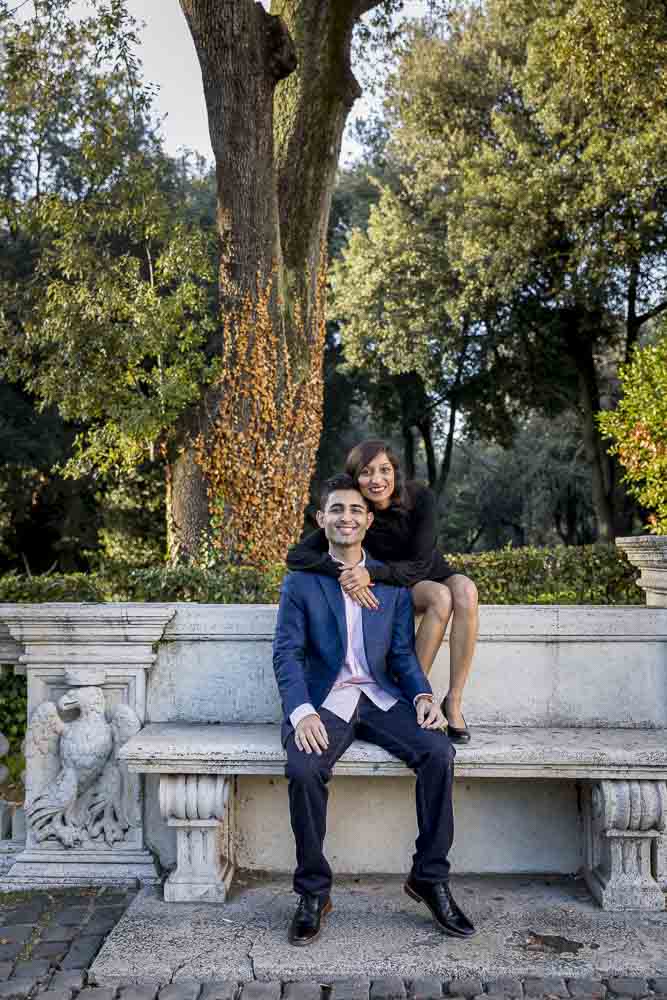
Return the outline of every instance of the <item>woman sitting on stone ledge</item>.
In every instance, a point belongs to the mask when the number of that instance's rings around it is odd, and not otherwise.
[[[448,721],[448,734],[453,742],[469,742],[470,733],[462,713],[462,695],[472,662],[478,630],[478,604],[476,587],[469,578],[454,571],[437,549],[436,500],[430,489],[416,482],[405,482],[396,454],[385,441],[372,439],[359,443],[347,455],[345,471],[353,477],[361,493],[371,503],[374,517],[363,544],[372,557],[385,565],[369,570],[362,566],[345,570],[328,555],[328,544],[322,528],[314,532],[289,550],[286,563],[290,569],[316,572],[339,578],[343,589],[361,606],[373,610],[379,605],[372,591],[374,582],[409,587],[416,613],[422,616],[416,636],[416,651],[423,671],[428,675],[444,637],[448,622],[452,618],[450,641],[450,683],[441,707]]]

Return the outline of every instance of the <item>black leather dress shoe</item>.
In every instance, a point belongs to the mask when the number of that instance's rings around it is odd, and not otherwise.
[[[304,946],[309,944],[317,938],[320,933],[322,920],[332,909],[332,904],[329,896],[323,897],[310,893],[301,895],[297,908],[289,929],[288,938],[290,944],[297,946]]]
[[[461,728],[452,726],[448,721],[447,730],[447,734],[451,742],[461,744],[470,742],[471,738],[471,734],[464,717],[464,727]],[[446,699],[444,699],[441,704],[441,710],[447,719],[446,704]]]
[[[425,903],[439,927],[448,935],[461,938],[468,938],[473,936],[476,932],[475,928],[456,903],[447,883],[431,883],[416,879],[411,875],[407,880],[404,887],[406,893],[416,901]]]

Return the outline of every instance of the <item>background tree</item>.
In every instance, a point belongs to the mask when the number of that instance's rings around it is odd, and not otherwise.
[[[468,435],[456,441],[451,475],[446,494],[441,501],[440,543],[444,551],[452,552],[494,549],[506,546],[526,546],[585,545],[595,541],[595,519],[591,501],[590,469],[584,457],[575,418],[571,413],[551,420],[536,414],[518,426],[512,445],[506,447]]]
[[[482,310],[492,317],[505,354],[515,364],[514,397],[527,386],[555,411],[575,405],[592,474],[593,496],[600,538],[628,528],[631,514],[612,459],[606,453],[595,419],[605,392],[604,369],[625,356],[645,323],[667,306],[663,261],[666,227],[664,174],[667,150],[660,94],[664,93],[664,46],[667,12],[654,6],[650,19],[641,20],[645,6],[617,0],[539,5],[492,0],[482,8],[470,7],[452,16],[447,37],[418,32],[402,60],[389,95],[397,155],[411,168],[410,189],[415,198],[431,198],[439,190],[448,222],[448,255],[461,286],[448,308],[454,317]],[[586,56],[580,52],[570,73],[570,53],[581,45],[605,50],[604,73],[592,87]],[[648,51],[650,56],[617,106],[618,82],[610,68],[617,57],[630,76]]]
[[[53,408],[38,413],[29,396],[13,386],[0,382],[0,567],[35,573],[44,572],[57,566],[62,572],[83,569],[82,551],[96,547],[100,516],[91,482],[63,480],[52,468],[70,455],[75,431],[64,424]]]
[[[173,512],[183,553],[190,557],[213,524],[212,541],[230,559],[280,558],[298,530],[318,444],[321,416],[321,374],[324,334],[325,237],[344,124],[360,89],[351,69],[352,34],[363,14],[380,6],[379,0],[273,0],[270,14],[251,0],[180,0],[201,64],[218,184],[218,213],[222,251],[220,286],[224,317],[224,364],[220,378],[184,422],[173,466]],[[401,5],[384,3],[384,15]]]
[[[50,408],[53,429],[59,426],[60,446],[49,451],[52,468],[57,459],[82,485],[57,488],[68,498],[68,524],[71,529],[79,489],[87,509],[104,507],[105,487],[93,486],[92,475],[109,474],[116,497],[121,476],[146,476],[148,464],[163,457],[166,437],[184,407],[199,396],[201,380],[215,376],[215,365],[202,351],[215,316],[214,243],[215,203],[202,162],[165,158],[151,122],[151,91],[139,82],[136,64],[122,56],[132,39],[133,23],[123,19],[112,36],[104,16],[73,23],[60,11],[38,5],[34,17],[24,23],[10,18],[0,25],[5,56],[0,84],[0,222],[3,234],[0,252],[0,337],[5,348],[4,377],[20,381],[31,398]],[[43,484],[59,480],[40,466],[41,498],[54,497]],[[21,460],[10,447],[6,453],[6,470]],[[73,549],[77,550],[76,531],[64,529]],[[95,539],[88,530],[81,553]]]
[[[408,473],[415,475],[415,442],[412,434],[417,431],[423,445],[429,483],[439,495],[445,490],[451,465],[457,418],[464,413],[469,423],[507,442],[511,425],[503,383],[488,325],[464,315],[453,321],[448,306],[457,291],[458,281],[447,256],[447,227],[437,199],[433,204],[415,200],[404,188],[400,174],[389,183],[383,182],[377,203],[371,207],[367,227],[352,230],[347,244],[333,270],[332,313],[341,323],[341,336],[349,369],[364,373],[367,382],[366,395],[373,409],[384,422],[400,427]],[[439,438],[443,447],[435,447]]]
[[[625,475],[631,491],[650,512],[648,519],[650,530],[658,534],[667,534],[667,329],[663,320],[661,331],[655,343],[635,349],[629,364],[621,369],[623,396],[616,411],[600,414],[602,431],[613,438],[613,450],[618,456],[625,470]]]

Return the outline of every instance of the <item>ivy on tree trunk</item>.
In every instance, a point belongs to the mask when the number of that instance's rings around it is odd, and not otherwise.
[[[255,0],[180,0],[200,62],[217,176],[218,224],[221,246],[220,282],[221,334],[209,344],[209,353],[221,355],[220,376],[205,389],[200,403],[183,418],[177,443],[169,457],[168,488],[169,549],[171,562],[197,562],[207,551],[223,561],[254,562],[280,558],[299,533],[320,434],[324,323],[325,237],[344,125],[360,89],[350,67],[352,32],[359,17],[381,0],[273,0],[270,14]]]

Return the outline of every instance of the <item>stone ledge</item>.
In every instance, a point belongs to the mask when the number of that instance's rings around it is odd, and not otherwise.
[[[143,630],[147,641],[153,641],[153,630],[171,618],[162,638],[163,643],[179,642],[218,641],[269,643],[273,639],[277,609],[276,605],[225,605],[223,615],[220,605],[189,602],[158,603],[138,602],[95,604],[59,602],[39,604],[0,604],[0,622],[11,621],[14,630],[20,631],[20,641],[40,640],[44,627],[60,627],[63,617],[75,619],[83,634],[87,631],[94,635],[100,628],[118,630],[118,638],[107,641],[123,641],[122,632],[124,625],[131,625],[136,636]],[[664,641],[667,636],[667,609],[633,606],[483,605],[480,609],[480,642],[629,642]],[[6,649],[13,663],[15,646],[12,642]]]
[[[481,605],[479,642],[611,642],[664,641],[667,636],[667,610],[635,606]],[[224,614],[220,614],[220,605],[181,602],[172,606],[179,611],[164,631],[163,643],[219,641],[269,643],[273,640],[277,610],[277,605],[225,605]]]
[[[507,778],[636,779],[659,780],[667,777],[667,734],[666,730],[493,727],[475,727],[471,744],[457,747],[455,772],[458,777]],[[148,725],[122,748],[120,755],[131,771],[145,773],[200,773],[236,775],[283,775],[285,760],[278,725],[208,725],[184,723],[157,723]],[[336,774],[364,776],[408,776],[412,773],[406,766],[378,747],[357,740],[336,765]]]
[[[144,603],[94,603],[59,602],[38,604],[0,604],[0,620],[8,629],[13,639],[18,643],[43,644],[60,642],[66,646],[97,642],[102,636],[105,643],[155,643],[160,639],[167,624],[176,613],[176,606],[172,604]]]
[[[466,942],[442,936],[426,910],[405,896],[401,878],[337,878],[333,890],[334,909],[320,938],[310,948],[292,948],[287,941],[287,930],[296,902],[289,877],[265,879],[248,873],[236,882],[224,909],[206,904],[166,904],[155,890],[142,890],[107,940],[89,973],[98,984],[107,986],[154,981],[295,981],[330,983],[362,977],[371,982],[391,976],[412,982],[435,976],[444,986],[443,993],[454,996],[453,981],[480,980],[490,996],[515,993],[510,980],[562,978],[573,997],[602,995],[601,983],[628,977],[662,985],[667,974],[667,913],[611,912],[598,910],[579,879],[453,877],[453,894],[478,927],[478,936]]]

